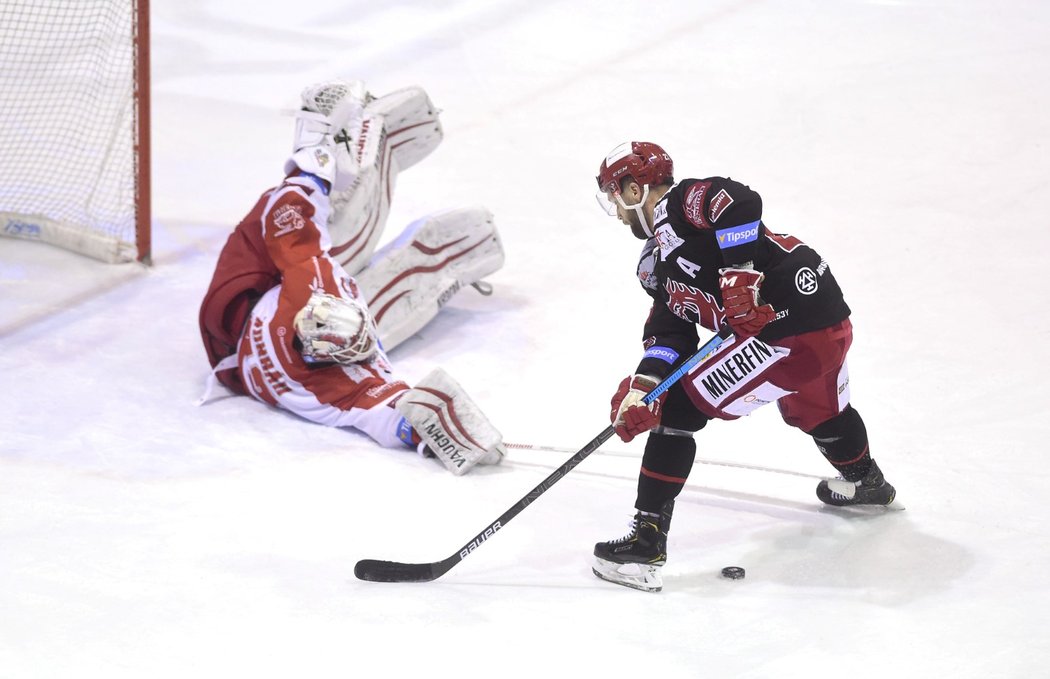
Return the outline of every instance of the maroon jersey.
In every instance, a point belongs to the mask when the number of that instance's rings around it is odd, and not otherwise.
[[[645,242],[637,270],[639,280],[653,303],[643,336],[646,353],[636,372],[663,377],[670,373],[673,364],[696,349],[698,342],[697,324],[715,332],[726,322],[718,277],[721,268],[746,265],[766,274],[760,292],[762,300],[777,310],[776,318],[757,336],[766,343],[837,325],[851,314],[827,262],[812,248],[793,236],[770,232],[762,220],[762,203],[759,194],[745,185],[727,178],[712,177],[704,179],[687,179],[676,183],[654,207],[654,237]]]

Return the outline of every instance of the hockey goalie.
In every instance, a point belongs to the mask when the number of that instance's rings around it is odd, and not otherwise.
[[[285,164],[283,183],[265,192],[225,243],[200,311],[199,322],[205,349],[213,370],[205,400],[216,380],[236,394],[245,394],[320,424],[360,430],[385,447],[411,446],[425,457],[435,457],[450,471],[460,476],[478,464],[497,464],[505,454],[501,436],[454,378],[438,367],[411,387],[394,376],[387,352],[421,329],[458,290],[471,286],[488,291],[482,279],[502,267],[505,255],[491,213],[477,206],[422,217],[377,252],[398,173],[423,159],[442,141],[439,115],[424,90],[414,86],[374,98],[360,81],[330,81],[305,88],[297,116],[293,153]]]

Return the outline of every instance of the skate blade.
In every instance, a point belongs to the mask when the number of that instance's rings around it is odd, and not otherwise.
[[[889,504],[858,504],[836,505],[828,503],[822,503],[821,509],[835,511],[837,510],[842,511],[846,514],[863,514],[872,515],[889,512],[903,511],[907,508],[895,497]]]
[[[619,564],[596,558],[591,571],[600,579],[616,584],[641,591],[652,592],[658,592],[662,590],[662,583],[661,566],[642,564]]]

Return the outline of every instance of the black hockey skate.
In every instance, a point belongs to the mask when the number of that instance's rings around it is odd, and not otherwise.
[[[890,505],[895,500],[895,488],[885,480],[883,474],[876,463],[872,461],[871,468],[865,477],[855,483],[841,479],[824,480],[819,483],[816,489],[817,498],[826,504],[838,507],[864,505]]]
[[[628,535],[611,541],[597,543],[594,548],[595,562],[592,570],[596,576],[604,580],[643,591],[657,592],[662,589],[661,567],[666,563],[666,542],[674,502],[668,502],[658,518],[638,513],[634,516]]]

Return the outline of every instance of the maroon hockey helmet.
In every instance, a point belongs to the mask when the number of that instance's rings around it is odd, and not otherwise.
[[[602,163],[596,178],[599,188],[603,192],[615,195],[619,193],[622,181],[628,177],[645,186],[660,184],[668,180],[673,180],[673,160],[659,145],[648,142],[626,142],[617,146],[610,152]]]

